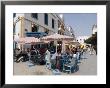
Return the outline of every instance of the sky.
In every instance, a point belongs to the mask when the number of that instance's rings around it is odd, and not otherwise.
[[[81,36],[90,36],[92,33],[92,26],[95,24],[97,24],[97,14],[95,13],[65,13],[64,15],[63,13],[64,19],[64,21],[66,25],[70,25],[73,29],[75,33],[75,35],[76,37]]]

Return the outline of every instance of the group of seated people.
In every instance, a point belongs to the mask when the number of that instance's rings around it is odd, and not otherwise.
[[[61,49],[58,49],[56,53],[52,55],[50,53],[47,48],[45,59],[46,61],[46,68],[51,69],[60,69],[58,70],[63,71],[64,65],[67,64],[71,64],[69,63],[76,64],[80,61],[82,53],[82,49],[79,47],[75,48],[74,46],[72,49],[67,48],[64,52],[61,52]],[[72,63],[73,62],[75,63]]]
[[[80,62],[81,57],[83,54],[83,49],[82,49],[79,47],[72,47],[74,48],[69,49],[71,48],[66,48],[66,49],[63,53],[61,49],[58,49],[57,52],[56,52],[53,54],[52,55],[47,47],[46,49],[45,56],[45,60],[46,68],[51,69],[57,69],[61,71],[63,71],[64,67],[64,65],[66,65],[70,64],[74,65]],[[19,50],[21,49],[17,49],[16,54],[18,54],[18,55],[22,52],[22,56],[23,55],[24,55],[26,60],[27,57],[25,56],[28,56],[28,60],[30,60],[30,58],[29,58],[32,53],[32,51],[36,51],[37,55],[39,53],[37,49],[24,49],[23,51]],[[37,57],[36,59],[38,59]]]
[[[27,61],[30,60],[30,56],[33,55],[35,55],[39,53],[40,52],[36,49],[31,48],[33,49],[27,48],[26,50],[25,48],[22,50],[21,50],[18,48],[17,47],[14,51],[14,56],[16,61],[19,60],[20,57],[23,57],[23,61]]]

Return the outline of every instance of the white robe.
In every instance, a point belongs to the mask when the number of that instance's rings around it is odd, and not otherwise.
[[[45,59],[47,62],[50,62],[50,53],[47,49]]]

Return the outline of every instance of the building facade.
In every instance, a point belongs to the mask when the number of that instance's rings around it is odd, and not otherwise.
[[[26,37],[27,36],[26,34],[31,32],[35,32],[38,33],[36,32],[47,33],[45,34],[50,35],[56,33],[64,35],[73,36],[73,37],[75,36],[73,31],[72,27],[68,26],[67,28],[64,22],[64,18],[63,15],[60,15],[52,13],[26,13],[24,14],[15,14],[14,17],[14,38],[22,37]]]
[[[15,40],[20,38],[22,37],[26,37],[26,36],[30,37],[30,36],[39,38],[47,35],[51,35],[55,33],[57,33],[63,35],[67,35],[73,37],[75,37],[72,27],[68,26],[68,27],[65,25],[64,20],[63,14],[47,13],[23,13],[25,14],[14,13],[13,16],[14,20],[13,18],[14,23],[13,27],[14,37]]]
[[[59,32],[58,31],[58,24],[56,20],[57,16],[54,14],[50,14],[44,13],[46,14],[41,13],[37,14],[39,13],[29,13],[31,14],[28,13],[26,14],[16,14],[16,17],[14,18],[14,22],[16,22],[15,31],[15,35],[21,37],[25,37],[27,32],[29,33],[30,32],[43,32],[49,35],[52,34]]]
[[[75,39],[76,39],[75,36],[75,34],[73,28],[70,26],[66,26],[65,31],[65,35],[73,37]]]

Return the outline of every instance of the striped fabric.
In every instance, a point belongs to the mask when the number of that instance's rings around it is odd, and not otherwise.
[[[54,35],[50,35],[42,38],[41,40],[53,41],[54,40],[62,40],[60,41],[64,40],[71,41],[75,38],[69,36],[57,34],[52,34]]]
[[[27,37],[23,38],[19,38],[18,43],[22,43],[26,44],[30,43],[28,44],[32,43],[35,43],[40,42],[40,39],[33,37]]]

